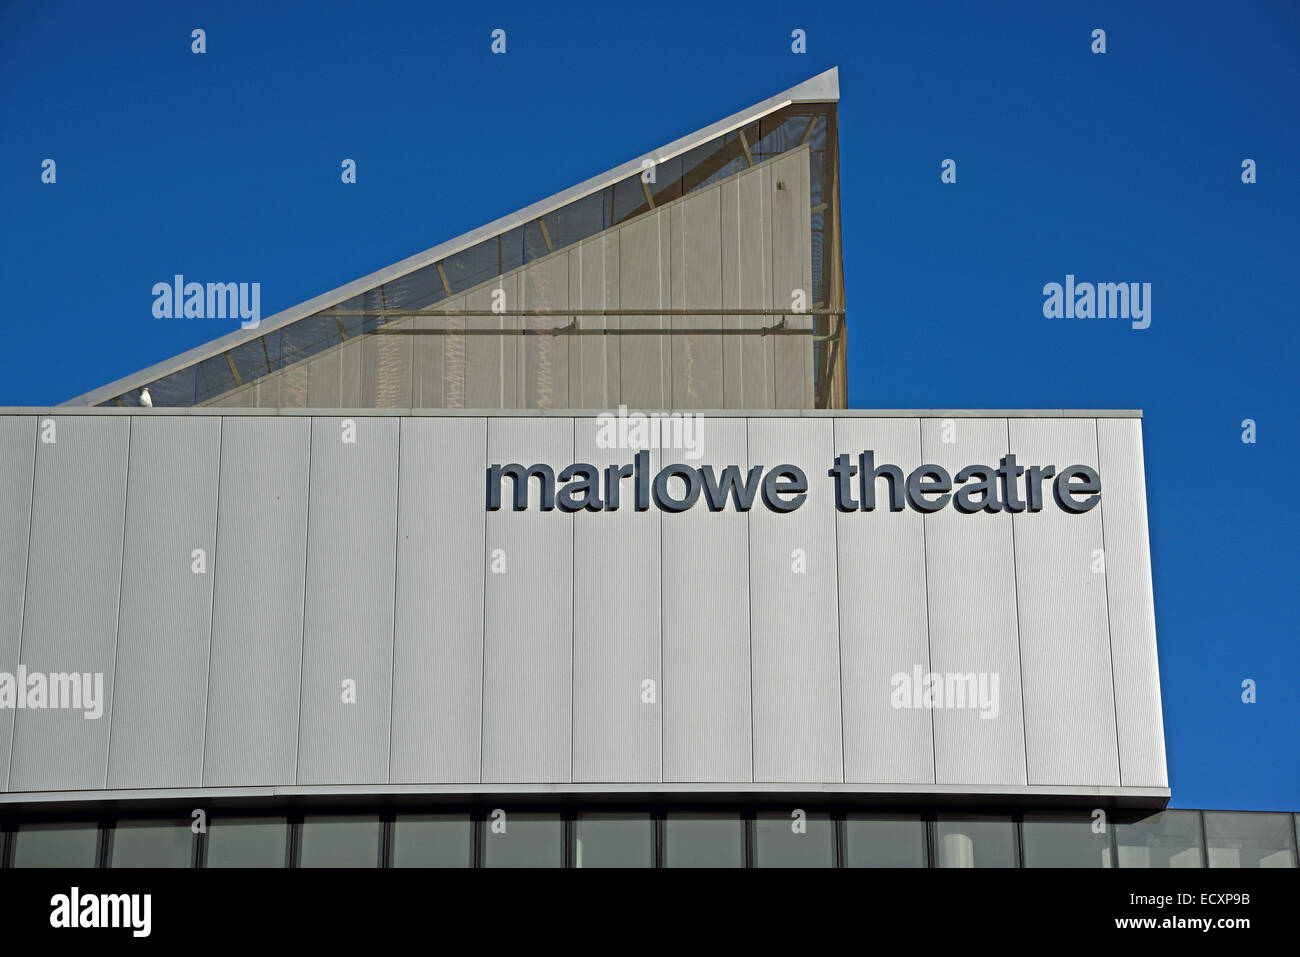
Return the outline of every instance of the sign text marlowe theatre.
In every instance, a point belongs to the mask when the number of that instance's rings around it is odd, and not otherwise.
[[[802,468],[784,463],[767,469],[755,464],[744,475],[736,464],[723,467],[719,473],[712,465],[668,464],[652,475],[649,451],[639,451],[631,464],[600,467],[583,462],[567,466],[557,475],[549,465],[494,464],[487,468],[487,510],[502,508],[502,489],[508,479],[512,482],[511,510],[522,511],[529,509],[533,487],[538,487],[537,506],[541,511],[615,511],[625,504],[625,480],[631,480],[631,508],[643,512],[654,506],[669,513],[687,511],[702,498],[709,511],[724,511],[730,501],[737,511],[748,511],[758,497],[770,511],[791,513],[807,499],[808,479]],[[1058,470],[1054,465],[1022,467],[1013,452],[1002,457],[997,467],[977,464],[964,467],[953,476],[940,465],[924,464],[907,474],[894,464],[875,465],[875,451],[865,450],[856,457],[839,453],[826,475],[834,484],[836,507],[845,512],[875,510],[878,487],[885,495],[883,504],[894,512],[909,507],[925,513],[943,509],[950,501],[961,513],[1042,511],[1047,493],[1043,483],[1050,483],[1050,494],[1059,508],[1070,513],[1085,513],[1100,501],[1101,481],[1096,469],[1077,463]]]

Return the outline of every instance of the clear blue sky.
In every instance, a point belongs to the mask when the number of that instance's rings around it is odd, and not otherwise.
[[[1300,653],[1297,649],[1298,509],[1284,487],[1300,469],[1296,375],[1300,201],[1300,6],[1288,0],[1231,3],[791,3],[604,5],[569,14],[563,4],[48,2],[0,0],[0,273],[6,353],[0,405],[53,405],[231,330],[234,324],[154,320],[150,286],[174,273],[261,282],[266,316],[576,183],[838,64],[841,72],[842,213],[850,335],[850,404],[858,407],[1143,408],[1167,745],[1174,806],[1300,810]],[[1041,287],[1070,273],[1083,280],[1152,282],[1152,325],[1043,319]],[[507,29],[508,54],[489,54],[489,31]],[[342,158],[358,160],[358,184],[340,184]],[[958,184],[940,184],[942,159],[957,160]],[[1258,681],[1258,704],[1240,703],[1242,679]],[[1242,419],[1258,421],[1258,444],[1240,442]],[[193,28],[207,30],[207,54],[189,52]],[[57,160],[57,184],[40,183],[41,160]],[[1090,53],[1092,29],[1106,29],[1107,54]],[[1241,183],[1241,161],[1257,160],[1258,183]],[[807,54],[790,52],[792,29],[807,31]]]

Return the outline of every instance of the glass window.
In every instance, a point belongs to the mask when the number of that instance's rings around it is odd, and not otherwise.
[[[377,815],[307,816],[301,828],[300,867],[377,867],[379,863],[381,823]]]
[[[739,814],[717,813],[674,813],[668,815],[665,824],[665,867],[744,867],[744,822]]]
[[[1090,813],[1025,813],[1022,830],[1024,862],[1026,867],[1056,867],[1093,868],[1112,867],[1110,823],[1108,818],[1099,818],[1095,821]]]
[[[210,820],[206,840],[205,866],[210,868],[239,867],[282,868],[286,866],[288,834],[287,819],[271,817],[231,817]]]
[[[834,823],[829,814],[794,809],[789,812],[767,811],[758,813],[755,824],[755,867],[834,867]]]
[[[1119,823],[1115,825],[1118,851],[1118,863],[1121,868],[1158,868],[1203,867],[1199,811],[1161,811],[1135,822]]]
[[[491,813],[484,824],[484,867],[563,867],[563,824],[557,813],[507,812],[498,810]]]
[[[1204,811],[1204,820],[1209,868],[1262,868],[1273,867],[1292,868],[1296,866],[1294,838],[1290,814]]]
[[[109,861],[111,867],[192,867],[193,834],[188,820],[123,820],[116,823],[111,838]]]
[[[574,862],[576,867],[652,867],[654,863],[654,836],[653,821],[648,813],[594,812],[579,814],[576,823]]]
[[[891,814],[865,815],[849,814],[845,821],[845,867],[882,867],[923,868],[927,866],[924,822],[919,815]]]
[[[92,822],[54,823],[21,824],[13,839],[16,843],[13,858],[13,867],[55,867],[60,868],[95,867],[97,863],[98,839],[98,825]]]
[[[460,868],[473,866],[473,824],[468,814],[428,814],[424,815],[401,815],[396,819],[393,829],[392,867],[437,867]]]
[[[1013,822],[1004,818],[947,815],[939,817],[935,825],[935,850],[937,866],[950,868],[971,867],[985,868],[998,867],[1014,867],[1018,865],[1015,842],[1015,827]]]

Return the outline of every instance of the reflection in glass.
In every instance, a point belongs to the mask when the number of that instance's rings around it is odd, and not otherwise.
[[[1296,867],[1295,842],[1290,814],[1204,811],[1204,820],[1209,868],[1292,868]]]
[[[1199,813],[1195,811],[1166,810],[1134,822],[1115,824],[1118,853],[1118,863],[1121,868],[1196,868],[1203,866]]]
[[[935,825],[936,862],[938,867],[955,868],[968,868],[1017,867],[1014,823],[1007,818],[963,816],[940,816]]]
[[[1113,866],[1110,837],[1110,825],[1107,818],[1099,816],[1095,818],[1089,813],[1030,813],[1025,814],[1022,829],[1024,863],[1026,867],[1055,867],[1108,868]]]

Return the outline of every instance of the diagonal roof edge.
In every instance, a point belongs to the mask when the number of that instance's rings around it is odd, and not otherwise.
[[[256,328],[238,330],[62,403],[66,406],[94,406],[221,353],[443,259],[487,239],[528,222],[640,172],[643,159],[653,158],[658,162],[665,162],[698,146],[792,104],[839,102],[838,67],[833,67],[778,94],[657,149],[648,151],[617,167],[475,229],[262,320]]]

